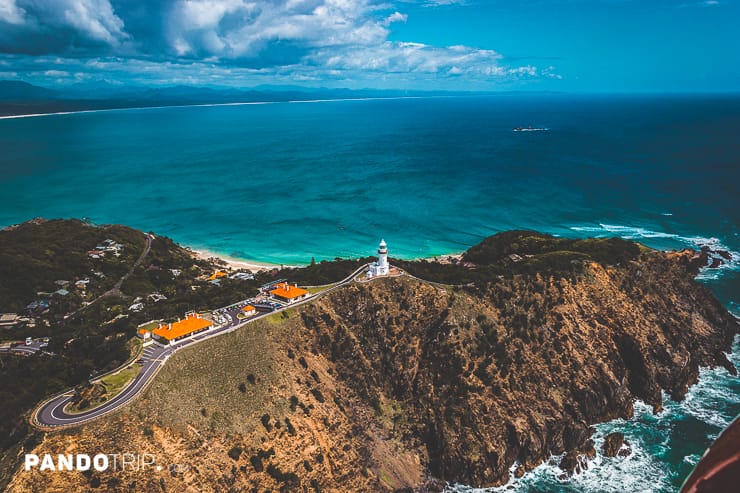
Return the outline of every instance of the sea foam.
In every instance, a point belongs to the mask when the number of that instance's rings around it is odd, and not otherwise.
[[[688,473],[696,464],[704,451],[740,410],[740,381],[723,368],[701,368],[699,382],[690,388],[683,402],[672,401],[668,395],[663,392],[664,410],[655,416],[652,412],[652,407],[639,400],[634,402],[634,417],[628,420],[620,419],[595,425],[596,431],[592,437],[598,454],[588,461],[588,469],[565,479],[560,479],[563,473],[558,464],[563,455],[554,455],[521,478],[515,478],[513,474],[515,467],[510,470],[510,481],[503,486],[492,488],[475,488],[458,484],[449,486],[446,491],[450,493],[496,493],[512,491],[565,492],[597,491],[607,493],[639,492],[666,493],[675,491]],[[670,464],[676,443],[681,441],[681,427],[698,427],[691,419],[709,431],[704,437],[704,448],[690,451],[678,459],[684,464],[677,470],[674,464]],[[622,432],[629,443],[632,452],[626,457],[605,457],[600,450],[605,436],[613,432]],[[740,334],[735,340],[729,358],[736,367],[740,367]]]
[[[693,236],[685,236],[674,233],[662,232],[640,227],[599,223],[599,226],[572,226],[568,229],[581,233],[586,233],[590,236],[602,237],[607,236],[616,236],[625,239],[643,242],[650,246],[651,240],[668,240],[677,248],[686,248],[699,249],[705,246],[714,251],[727,251],[732,258],[728,260],[715,254],[710,255],[710,260],[718,256],[723,262],[719,267],[711,269],[705,268],[698,274],[697,279],[702,280],[716,280],[727,272],[740,270],[740,252],[734,251],[724,244],[717,238],[713,237]]]

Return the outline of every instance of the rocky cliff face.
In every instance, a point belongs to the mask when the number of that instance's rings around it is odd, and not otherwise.
[[[661,388],[674,399],[682,399],[690,385],[698,379],[698,366],[730,365],[721,349],[728,349],[738,325],[703,287],[693,282],[684,267],[687,253],[667,255],[655,253],[620,269],[608,269],[592,262],[580,280],[545,279],[540,276],[497,281],[472,292],[452,292],[424,284],[398,281],[370,287],[352,287],[336,295],[334,300],[309,307],[303,314],[304,323],[316,337],[317,348],[337,364],[338,373],[364,399],[381,409],[391,401],[402,411],[392,434],[425,452],[428,470],[436,477],[477,485],[498,484],[507,480],[509,467],[517,461],[528,470],[550,455],[587,445],[589,423],[632,416],[632,402],[636,397],[661,410]]]
[[[403,277],[351,285],[294,311],[177,353],[144,396],[124,412],[76,430],[45,435],[35,453],[149,451],[166,464],[186,464],[186,469],[172,472],[38,473],[17,472],[9,491],[64,490],[100,486],[112,491],[247,491],[282,490],[349,491],[438,490],[447,481],[482,486],[507,482],[511,465],[518,462],[520,474],[554,454],[591,450],[589,424],[632,415],[634,399],[640,399],[661,410],[663,389],[671,398],[681,399],[698,377],[698,367],[722,365],[734,371],[722,351],[728,349],[739,325],[705,288],[691,279],[698,261],[691,252],[666,253],[648,252],[616,268],[590,262],[573,277],[549,277],[536,274],[493,279],[476,287],[456,288],[438,286]]]

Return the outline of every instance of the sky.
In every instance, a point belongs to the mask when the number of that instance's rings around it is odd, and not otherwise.
[[[351,88],[476,91],[537,90],[579,92],[740,92],[740,0],[239,0],[0,0],[0,79],[22,80],[46,87],[145,86],[183,85],[246,88],[264,85]]]

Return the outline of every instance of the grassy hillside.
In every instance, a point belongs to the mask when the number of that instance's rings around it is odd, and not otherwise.
[[[2,331],[0,341],[18,341],[29,337],[50,337],[48,351],[54,355],[40,354],[29,358],[7,355],[0,356],[0,403],[0,448],[12,456],[14,448],[29,431],[23,415],[47,395],[83,384],[92,376],[116,367],[129,357],[128,341],[133,337],[137,326],[150,320],[166,320],[175,318],[190,310],[211,310],[253,296],[261,284],[283,278],[306,285],[322,285],[340,280],[365,262],[343,260],[316,263],[303,269],[268,270],[247,281],[224,278],[219,286],[209,284],[204,278],[220,266],[193,257],[189,252],[166,237],[155,236],[148,253],[118,290],[103,297],[132,267],[145,250],[146,238],[145,233],[123,226],[113,225],[97,226],[77,220],[35,220],[0,231],[0,312],[11,312],[30,317],[31,321]],[[87,253],[108,239],[123,245],[120,256],[109,254],[96,260]],[[28,311],[25,306],[36,300],[47,300],[50,304],[48,310]],[[68,295],[53,294],[62,286],[55,281],[67,281]],[[162,293],[167,299],[156,303],[148,299],[151,293]],[[75,288],[75,282],[82,279],[90,280],[85,289]],[[128,308],[139,299],[144,305],[140,312]],[[249,348],[252,359],[262,355],[259,347]],[[217,424],[220,415],[206,411],[208,418]]]

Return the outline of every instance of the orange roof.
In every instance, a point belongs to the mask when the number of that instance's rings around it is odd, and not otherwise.
[[[200,318],[197,314],[190,314],[180,321],[170,324],[165,324],[152,331],[153,334],[168,340],[175,339],[186,335],[192,332],[211,326],[212,322],[208,320]]]
[[[272,295],[287,299],[293,299],[304,295],[308,293],[308,291],[304,289],[291,285],[286,282],[284,282],[276,285],[274,290],[270,291]]]
[[[148,332],[146,329],[142,328],[141,327],[138,331],[139,334],[144,334]]]
[[[256,309],[255,307],[251,305],[248,305],[242,308],[242,310],[246,312],[255,311]]]
[[[213,280],[227,276],[227,273],[222,271],[217,271],[208,278],[208,281],[213,281]]]

